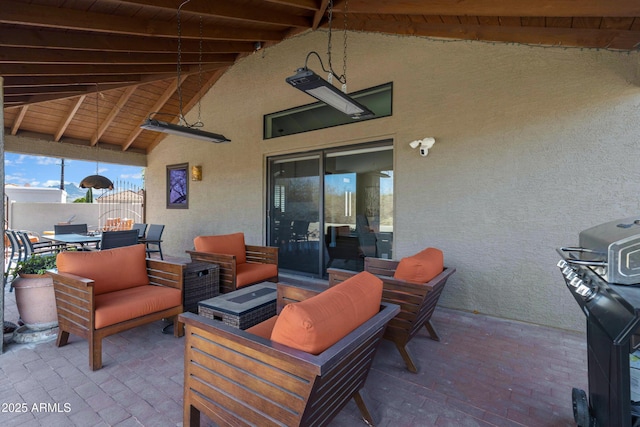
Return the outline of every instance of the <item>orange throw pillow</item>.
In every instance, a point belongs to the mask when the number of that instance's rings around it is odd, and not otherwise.
[[[202,252],[231,255],[235,255],[237,264],[241,264],[246,262],[246,252],[244,234],[242,232],[224,235],[204,236],[197,236],[194,240],[194,247],[197,252]]]
[[[58,254],[56,260],[56,265],[59,272],[68,273],[91,279],[95,282],[93,292],[97,295],[143,285],[149,285],[149,278],[147,274],[145,245],[139,244],[131,246],[99,251],[63,251]]]
[[[443,253],[439,249],[433,248],[428,248],[412,256],[404,258],[400,261],[394,274],[394,278],[420,284],[426,283],[442,272],[444,268]]]
[[[288,305],[283,308],[274,326],[271,336],[272,341],[309,353],[317,355],[334,344],[379,312],[382,293],[382,281],[368,272],[362,272],[309,299]]]

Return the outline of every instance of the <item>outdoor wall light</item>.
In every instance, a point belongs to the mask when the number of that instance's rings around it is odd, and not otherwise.
[[[202,166],[198,165],[199,166],[192,166],[191,171],[191,180],[194,181],[202,181]]]

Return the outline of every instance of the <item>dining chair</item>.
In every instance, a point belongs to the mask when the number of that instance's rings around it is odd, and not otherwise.
[[[140,241],[146,244],[147,257],[150,257],[151,253],[159,253],[161,259],[163,260],[163,256],[161,246],[162,239],[161,239],[163,231],[165,226],[158,224],[150,224],[145,238]]]
[[[9,275],[11,271],[12,267],[16,266],[18,262],[22,261],[24,258],[24,252],[22,246],[19,242],[19,239],[14,230],[5,230],[5,235],[9,241],[10,247],[10,252],[9,256],[5,259],[6,267],[4,277],[3,284],[6,285]]]
[[[22,245],[23,254],[23,258],[26,259],[30,257],[35,254],[47,254],[59,252],[61,246],[52,242],[38,242],[34,243],[31,239],[29,232],[25,231],[14,231],[14,232],[18,238],[18,242]]]
[[[147,228],[147,224],[143,223],[133,223],[131,229],[136,230],[138,230],[138,236],[141,240],[142,239],[145,237],[145,233]]]
[[[57,225],[54,225],[54,234],[84,234],[88,232],[88,228],[87,224],[61,224]]]
[[[122,230],[118,231],[103,231],[100,246],[100,250],[112,249],[120,247],[127,246],[135,245],[139,243],[138,238],[138,230]]]

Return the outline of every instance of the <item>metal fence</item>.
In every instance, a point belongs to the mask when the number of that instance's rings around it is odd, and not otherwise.
[[[129,229],[133,223],[145,223],[145,189],[124,181],[114,181],[114,190],[107,190],[97,197],[95,199],[99,207],[98,225],[100,229]]]

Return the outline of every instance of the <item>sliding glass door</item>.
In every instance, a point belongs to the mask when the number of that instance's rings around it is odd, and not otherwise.
[[[279,268],[321,278],[329,267],[343,268],[358,271],[363,269],[364,257],[392,258],[393,236],[393,153],[391,140],[380,143],[307,153],[303,155],[273,158],[269,159],[268,236],[270,245],[279,247]]]

